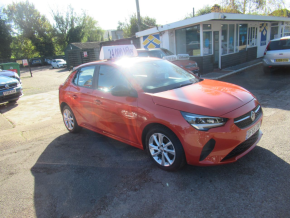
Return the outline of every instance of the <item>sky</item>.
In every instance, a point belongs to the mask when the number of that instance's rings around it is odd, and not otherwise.
[[[81,9],[85,10],[88,14],[98,21],[100,27],[105,30],[112,29],[116,29],[118,25],[118,21],[125,21],[126,17],[128,19],[131,14],[136,13],[136,0],[51,0],[47,1],[39,0],[28,0],[35,5],[36,9],[40,11],[40,13],[45,15],[51,22],[53,21],[51,13],[51,9],[65,11],[68,4],[70,4],[77,12],[81,12]],[[205,5],[213,5],[219,1],[215,0],[181,0],[177,1],[171,0],[139,0],[140,14],[142,16],[148,16],[156,19],[157,23],[161,25],[178,21],[184,19],[187,13],[192,13],[192,8],[194,7],[196,12]],[[12,0],[0,0],[0,7],[11,4]],[[19,0],[14,2],[20,2]]]

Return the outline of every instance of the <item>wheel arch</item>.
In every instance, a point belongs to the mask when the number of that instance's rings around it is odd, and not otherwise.
[[[151,123],[146,125],[143,130],[142,133],[141,140],[142,138],[142,144],[144,151],[146,148],[146,136],[149,130],[153,128],[154,127],[162,127],[167,129],[175,135],[179,140],[180,142],[180,140],[177,134],[171,129],[167,126],[163,124],[155,122],[156,123]]]

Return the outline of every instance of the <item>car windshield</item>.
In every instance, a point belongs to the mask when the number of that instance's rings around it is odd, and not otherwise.
[[[150,55],[148,51],[138,51],[138,56],[141,57],[149,57]]]
[[[169,55],[174,55],[172,52],[166,49],[162,49],[164,48],[160,49],[166,54],[164,55],[171,56]]]
[[[56,62],[63,62],[65,60],[56,60]]]
[[[167,61],[163,60],[152,60],[150,61],[142,62],[138,62],[132,65],[129,69],[130,74],[137,82],[142,88],[145,92],[154,93],[160,92],[182,87],[183,86],[190,85],[199,81],[196,77],[177,66]]]
[[[280,39],[282,40],[275,41],[271,41],[267,50],[269,51],[276,50],[281,50],[290,49],[290,39]]]

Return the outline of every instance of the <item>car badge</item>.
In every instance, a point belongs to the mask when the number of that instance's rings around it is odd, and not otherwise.
[[[251,111],[251,120],[254,121],[255,119],[255,112],[253,111]]]
[[[6,89],[9,89],[9,85],[7,83],[5,86]]]

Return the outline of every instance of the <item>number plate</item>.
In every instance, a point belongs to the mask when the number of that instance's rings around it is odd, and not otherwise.
[[[288,59],[276,59],[275,62],[288,62],[290,60]]]
[[[4,96],[16,93],[16,89],[12,90],[4,92],[3,91],[3,95],[6,95]]]
[[[258,124],[257,124],[253,127],[247,131],[246,138],[247,140],[249,138],[260,129],[261,123],[260,121]]]

